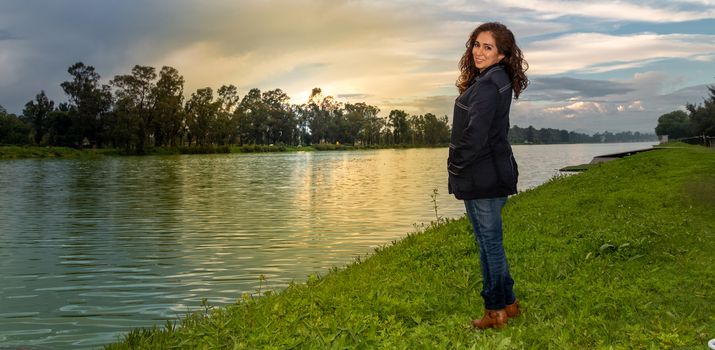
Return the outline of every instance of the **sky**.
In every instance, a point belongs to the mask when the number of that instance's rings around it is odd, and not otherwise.
[[[384,117],[394,108],[413,114],[431,113],[451,118],[459,60],[471,31],[483,22],[497,21],[506,24],[514,33],[528,63],[529,88],[512,104],[511,125],[555,128],[588,133],[634,131],[653,133],[659,115],[683,108],[686,103],[700,103],[708,96],[707,86],[715,83],[715,0],[635,1],[502,0],[498,1],[464,0],[203,0],[0,0],[0,104],[12,113],[21,114],[24,105],[42,90],[56,103],[68,101],[59,84],[70,79],[67,69],[77,61],[93,66],[106,84],[116,75],[129,74],[133,65],[172,66],[185,78],[185,96],[203,87],[238,86],[241,97],[254,87],[263,91],[280,88],[291,97],[291,103],[302,104],[315,86],[344,103],[365,102],[379,107]]]

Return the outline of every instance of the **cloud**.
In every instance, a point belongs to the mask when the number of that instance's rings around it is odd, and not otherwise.
[[[11,40],[17,39],[17,37],[16,37],[8,31],[6,30],[1,30],[0,28],[0,41]]]
[[[556,128],[591,133],[607,131],[635,131],[652,133],[656,125],[658,114],[637,110],[625,110],[624,107],[619,109],[619,105],[609,102],[577,101],[567,105],[553,104],[544,105],[527,101],[521,101],[512,105],[511,125],[518,125],[522,127],[532,125],[537,128]]]
[[[373,97],[373,95],[369,94],[355,93],[357,94],[339,94],[334,97],[337,99],[343,99],[350,100],[354,99],[363,100],[367,98]]]
[[[534,99],[529,98],[515,102],[512,106],[511,120],[513,124],[521,126],[550,127],[587,132],[618,131],[628,131],[653,132],[659,116],[674,110],[683,109],[686,103],[701,103],[707,94],[706,85],[698,85],[677,89],[672,88],[684,83],[681,77],[669,75],[661,72],[650,71],[635,74],[626,79],[614,79],[605,81],[625,90],[621,94],[591,94],[596,98],[571,97],[563,100],[546,98]],[[592,82],[597,92],[604,85],[604,81],[585,81],[578,81],[577,85],[583,87],[583,91],[587,91]],[[536,93],[543,97],[554,96],[548,91]],[[559,97],[569,97],[566,95],[555,95]],[[530,86],[527,92],[534,87]]]
[[[502,0],[501,5],[532,11],[541,14],[543,19],[550,20],[566,16],[575,16],[597,18],[613,21],[632,21],[655,22],[661,23],[666,22],[679,22],[714,18],[715,14],[712,2],[708,1],[701,1],[699,6],[693,6],[693,2],[673,1],[660,1],[652,2],[650,6],[644,4],[625,1],[594,1],[573,3],[573,1],[514,0]]]
[[[384,111],[388,112],[393,109],[401,109],[412,115],[423,115],[428,113],[432,113],[438,117],[447,116],[451,123],[453,106],[454,106],[455,95],[440,95],[438,96],[431,96],[415,98],[397,99],[383,100],[378,102],[385,107]]]
[[[513,118],[521,124],[527,121],[545,127],[601,130],[612,121],[616,126],[634,124],[634,130],[652,129],[650,116],[689,102],[700,102],[703,91],[683,87],[705,83],[685,73],[684,60],[706,73],[708,64],[715,59],[715,35],[672,33],[672,29],[691,24],[670,24],[667,31],[657,23],[711,17],[714,5],[712,0],[677,1],[673,2],[601,1],[577,4],[560,0],[491,2],[476,0],[360,0],[340,1],[318,0],[170,1],[106,1],[87,0],[49,1],[4,0],[0,20],[0,103],[15,113],[41,89],[58,103],[66,98],[58,85],[69,77],[65,69],[78,60],[95,67],[106,83],[115,75],[128,73],[133,65],[173,66],[185,77],[187,95],[199,88],[235,84],[243,96],[251,87],[265,90],[281,88],[297,103],[304,103],[314,86],[344,102],[365,102],[379,107],[385,115],[392,109],[402,109],[414,114],[452,115],[457,65],[469,33],[479,24],[496,18],[512,28],[529,62],[531,85],[513,107]],[[620,26],[634,25],[651,33],[614,34]],[[689,26],[689,32],[711,33],[697,28],[703,21]],[[645,72],[669,64],[668,71]]]
[[[529,86],[524,95],[523,99],[540,100],[557,101],[579,99],[589,99],[613,95],[619,95],[634,91],[634,88],[625,83],[616,81],[596,80],[579,79],[568,77],[537,77],[532,79]]]
[[[223,79],[240,86],[265,87],[278,85],[290,92],[296,93],[317,86],[336,86],[342,88],[337,93],[358,93],[368,86],[348,87],[346,81],[356,76],[380,75],[419,69],[418,57],[410,57],[406,44],[410,35],[423,31],[415,19],[408,16],[395,16],[390,13],[380,13],[373,8],[350,2],[310,1],[287,2],[267,1],[249,1],[236,5],[232,2],[211,10],[199,11],[198,18],[193,18],[191,23],[172,29],[182,40],[157,52],[162,54],[152,60],[174,66],[185,75],[188,89],[212,84]],[[135,44],[137,52],[144,52],[161,44],[164,36],[158,35]],[[299,87],[286,85],[298,80],[316,83]],[[208,21],[212,24],[204,29]],[[207,66],[200,62],[211,62]]]
[[[610,110],[607,105],[603,103],[584,101],[578,101],[565,106],[544,108],[544,111],[548,113],[558,113],[563,115],[570,119],[574,117],[577,114],[581,114],[586,113],[590,114],[597,113],[608,113]]]
[[[715,54],[698,54],[693,57],[693,60],[697,61],[706,62],[710,62],[715,61]]]
[[[621,36],[599,33],[573,33],[560,36],[556,38],[532,42],[524,49],[532,74],[546,75],[572,72],[585,73],[599,73],[621,69],[637,67],[659,60],[674,58],[695,60],[700,58],[704,55],[712,56],[715,51],[715,35],[673,34],[655,34],[647,33]]]
[[[628,104],[627,110],[635,111],[639,111],[641,112],[646,110],[644,107],[642,102],[638,100],[636,101],[632,101],[634,102],[629,105]]]
[[[409,93],[417,93],[418,88],[437,83],[429,79],[419,82],[408,76],[437,68],[433,63],[436,56],[423,48],[441,41],[429,35],[431,28],[428,20],[410,12],[394,10],[394,5],[321,0],[309,1],[213,1],[210,5],[186,0],[177,0],[167,7],[162,1],[150,1],[138,6],[131,3],[76,0],[71,4],[51,2],[45,4],[11,1],[0,16],[9,20],[0,24],[0,34],[4,37],[18,37],[27,46],[20,49],[0,40],[4,72],[18,72],[11,77],[21,77],[28,82],[52,82],[55,99],[63,97],[58,85],[66,76],[66,68],[78,60],[94,66],[107,82],[114,75],[127,73],[133,65],[174,66],[185,77],[187,93],[202,87],[233,83],[246,92],[251,87],[266,89],[280,87],[293,96],[305,95],[312,87],[323,87],[335,94],[400,91],[400,86],[414,85]],[[22,93],[30,97],[39,87]],[[3,80],[8,81],[11,75],[3,74]],[[432,53],[444,53],[441,48]],[[28,27],[26,23],[39,23]],[[53,88],[44,84],[43,89]]]

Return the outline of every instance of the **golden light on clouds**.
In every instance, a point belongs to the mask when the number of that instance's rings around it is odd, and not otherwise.
[[[185,37],[151,60],[155,66],[169,65],[177,68],[186,80],[185,90],[187,95],[199,88],[209,86],[215,89],[224,84],[235,84],[242,95],[252,88],[267,90],[280,88],[290,96],[293,103],[304,103],[313,88],[320,87],[326,96],[360,96],[361,101],[387,108],[385,100],[414,99],[432,95],[447,84],[451,86],[456,78],[456,56],[449,51],[462,50],[464,33],[452,30],[453,24],[438,24],[423,14],[394,10],[392,5],[337,1],[248,1],[240,4],[224,3],[217,8],[196,10],[195,19],[209,24],[198,33],[187,33],[183,27],[176,28],[177,35]],[[143,41],[141,51],[153,45],[151,38]],[[407,104],[396,107],[408,110],[412,107]],[[435,28],[446,29],[439,31],[435,35]]]
[[[42,89],[57,103],[67,100],[59,84],[68,78],[66,68],[78,60],[95,67],[105,83],[118,74],[127,74],[134,65],[173,66],[184,76],[186,96],[200,88],[234,84],[242,97],[253,87],[264,91],[280,88],[297,104],[304,102],[315,86],[341,101],[366,102],[379,107],[384,117],[393,108],[417,114],[451,115],[452,104],[457,92],[454,86],[458,73],[457,64],[470,31],[485,21],[500,21],[512,28],[530,66],[529,76],[535,84],[524,92],[523,99],[538,99],[514,109],[514,119],[522,123],[540,120],[535,126],[558,127],[560,117],[573,110],[575,100],[623,107],[615,124],[630,120],[641,130],[653,128],[641,114],[648,112],[655,115],[682,101],[700,101],[706,84],[713,84],[711,63],[715,60],[715,36],[712,31],[715,6],[711,0],[635,1],[600,0],[577,4],[564,0],[491,1],[471,0],[240,0],[187,0],[127,2],[76,0],[74,7],[57,1],[20,1],[3,3],[0,23],[0,104],[18,114],[26,102]],[[595,122],[578,127],[602,129],[598,108],[576,109]],[[655,73],[645,85],[637,74]],[[642,108],[628,108],[633,101],[642,101]],[[611,90],[609,80],[622,87]]]

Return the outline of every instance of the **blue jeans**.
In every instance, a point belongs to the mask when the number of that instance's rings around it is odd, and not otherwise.
[[[466,211],[472,225],[475,237],[479,248],[483,282],[483,289],[481,293],[485,303],[485,308],[489,310],[503,309],[507,305],[514,303],[516,298],[513,292],[513,286],[514,282],[510,275],[509,267],[503,245],[503,233],[501,215],[501,210],[507,201],[506,197],[469,200],[465,200]]]

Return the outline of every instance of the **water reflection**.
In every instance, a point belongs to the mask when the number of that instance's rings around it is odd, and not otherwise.
[[[95,347],[115,340],[130,328],[157,324],[198,307],[204,297],[214,304],[233,303],[243,293],[257,290],[260,274],[267,277],[263,288],[279,289],[312,273],[324,273],[330,266],[340,266],[378,246],[398,239],[414,229],[412,224],[434,220],[432,189],[438,188],[439,215],[447,217],[462,216],[463,205],[446,194],[445,148],[348,152],[316,152],[276,154],[106,158],[97,160],[24,160],[0,162],[0,343],[4,346],[36,345],[57,348]],[[521,171],[520,188],[534,187],[556,174],[559,167],[586,162],[594,155],[639,148],[645,145],[615,145],[514,146]]]

